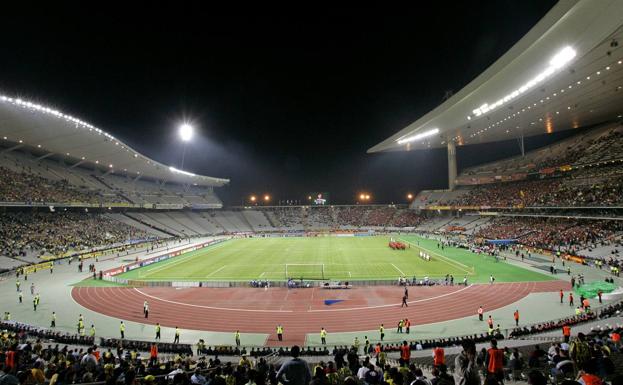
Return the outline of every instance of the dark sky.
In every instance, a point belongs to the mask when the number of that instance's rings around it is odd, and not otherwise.
[[[200,132],[186,150],[185,169],[208,175],[231,178],[231,186],[218,190],[225,203],[236,205],[251,193],[269,193],[276,199],[299,199],[313,191],[329,191],[334,203],[352,203],[357,192],[365,190],[372,194],[375,202],[402,202],[406,193],[431,188],[444,188],[447,182],[445,150],[368,155],[365,150],[414,121],[440,103],[446,90],[458,91],[511,47],[554,5],[554,0],[496,0],[488,1],[429,2],[415,9],[240,9],[229,12],[198,8],[179,1],[167,8],[152,9],[153,3],[145,3],[145,8],[92,9],[35,8],[1,16],[2,49],[0,55],[0,93],[31,99],[52,105],[108,131],[146,155],[164,163],[180,166],[182,148],[174,129],[183,119],[190,119]],[[459,149],[459,168],[518,153],[518,146],[512,142],[493,147]],[[551,141],[551,137],[529,141],[533,147]]]

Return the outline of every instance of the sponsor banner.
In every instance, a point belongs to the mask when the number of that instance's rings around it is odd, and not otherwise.
[[[155,204],[154,207],[156,209],[181,209],[184,207],[183,204]]]
[[[544,168],[539,170],[539,173],[542,174],[553,174],[556,170],[556,168],[554,167],[550,167],[548,168]]]
[[[436,210],[452,210],[452,206],[443,206],[433,205],[431,206],[427,206],[427,209]]]
[[[123,266],[114,269],[110,269],[104,272],[103,275],[106,276],[112,276],[120,274],[124,272],[124,270]]]
[[[36,272],[43,269],[48,269],[52,268],[53,264],[53,262],[42,262],[44,263],[40,263],[26,266],[22,267],[22,272],[26,274]]]

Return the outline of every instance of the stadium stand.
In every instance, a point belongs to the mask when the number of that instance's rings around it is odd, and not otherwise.
[[[38,258],[43,255],[58,256],[88,250],[102,246],[111,246],[151,239],[154,235],[121,222],[115,221],[104,215],[73,212],[43,213],[33,212],[8,212],[0,216],[0,255],[13,258],[19,261],[28,262],[38,262]]]

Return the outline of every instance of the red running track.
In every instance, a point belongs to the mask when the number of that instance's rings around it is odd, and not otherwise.
[[[306,333],[317,333],[323,326],[330,332],[373,330],[383,323],[389,328],[393,328],[399,319],[409,318],[414,326],[444,321],[474,315],[481,304],[487,312],[511,304],[534,292],[549,292],[568,289],[569,283],[558,281],[498,283],[492,285],[409,287],[409,307],[400,308],[404,288],[395,286],[356,287],[350,290],[300,289],[271,288],[267,290],[254,288],[182,288],[160,287],[133,288],[117,287],[76,287],[72,289],[72,296],[76,302],[89,309],[112,317],[141,323],[154,324],[158,322],[164,326],[207,331],[231,332],[237,329],[242,332],[271,334],[267,343],[276,344],[275,326],[282,323],[287,333],[289,343],[304,343]],[[145,321],[142,310],[145,299],[149,302],[150,317]],[[343,300],[330,306],[323,304],[326,299]]]

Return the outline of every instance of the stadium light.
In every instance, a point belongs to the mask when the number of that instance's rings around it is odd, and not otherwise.
[[[179,128],[179,133],[180,137],[183,142],[187,142],[191,140],[193,135],[193,128],[190,124],[186,123],[183,123]]]
[[[265,196],[264,194],[264,200],[265,202],[269,202],[270,201],[270,197],[267,193]]]
[[[251,195],[250,197],[250,201],[253,202],[255,202],[257,198],[255,197],[257,196]]]
[[[521,86],[491,104],[485,103],[472,111],[474,117],[478,117],[497,108],[506,103],[516,98],[520,95],[533,88],[553,75],[571,61],[577,54],[575,50],[569,46],[566,46],[555,54],[550,60],[547,67],[541,72]],[[470,120],[472,116],[468,116],[468,120]]]
[[[440,132],[438,128],[434,128],[434,129],[429,130],[415,135],[397,140],[398,145],[399,144],[403,144],[408,143],[422,139],[436,134]]]
[[[409,193],[407,195],[407,199],[410,200],[414,199],[413,198],[413,194]]]

